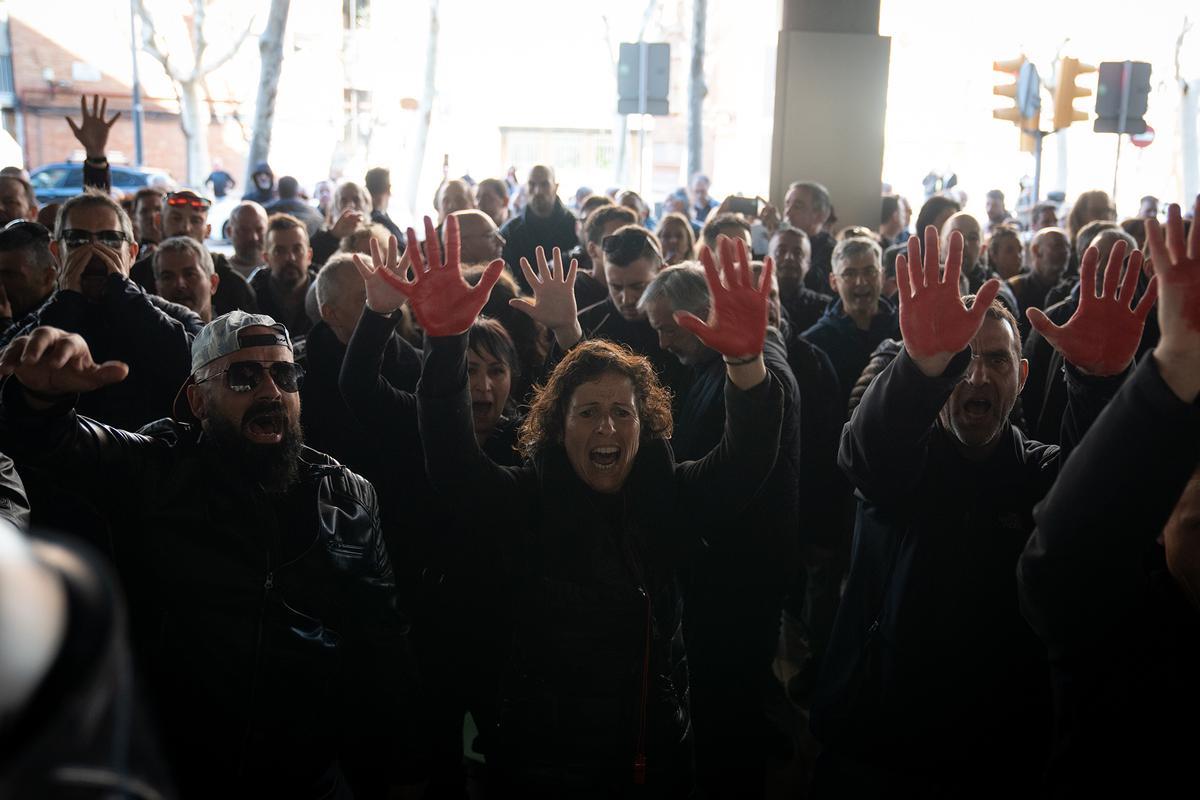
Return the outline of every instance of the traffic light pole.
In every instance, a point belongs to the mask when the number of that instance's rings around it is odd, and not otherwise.
[[[1034,159],[1035,157],[1035,171],[1032,189],[1032,202],[1034,206],[1039,202],[1040,196],[1040,185],[1042,164],[1043,142],[1045,133],[1039,129],[1033,133],[1035,144]]]

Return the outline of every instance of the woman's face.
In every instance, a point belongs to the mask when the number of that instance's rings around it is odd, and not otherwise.
[[[664,259],[669,266],[685,260],[689,257],[683,250],[686,246],[686,235],[679,224],[673,223],[665,226],[662,231],[661,242],[664,254]]]
[[[628,377],[614,373],[607,373],[577,387],[569,400],[566,414],[563,443],[570,463],[581,480],[596,492],[614,493],[620,490],[635,461],[640,441],[640,423],[633,384]]]
[[[468,353],[468,375],[471,394],[474,430],[478,441],[482,443],[490,436],[502,414],[508,400],[511,386],[511,370],[506,362],[483,350],[471,349]]]

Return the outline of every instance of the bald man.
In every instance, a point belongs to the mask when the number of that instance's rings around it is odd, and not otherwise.
[[[530,170],[526,190],[529,199],[524,211],[508,220],[500,231],[505,240],[503,257],[514,277],[526,292],[529,288],[519,267],[520,259],[524,257],[534,264],[536,247],[541,245],[549,255],[553,247],[559,247],[565,255],[578,244],[575,219],[558,198],[558,185],[553,168],[538,164]]]
[[[963,294],[975,294],[990,277],[1000,277],[984,263],[983,230],[977,219],[965,212],[957,212],[947,219],[941,230],[942,253],[948,252],[947,243],[951,234],[956,231],[963,236],[963,247],[961,281],[961,290]],[[1018,303],[1010,288],[1004,282],[997,297],[1015,317],[1019,312]]]
[[[266,263],[264,247],[268,216],[263,206],[253,201],[242,201],[232,210],[228,221],[229,236],[234,248],[234,254],[228,261],[231,267],[239,274],[247,278],[257,269]]]
[[[479,210],[463,210],[450,214],[459,220],[461,244],[460,258],[462,264],[486,264],[498,258],[502,258],[505,240],[495,223],[489,215]],[[513,265],[516,269],[520,265]]]

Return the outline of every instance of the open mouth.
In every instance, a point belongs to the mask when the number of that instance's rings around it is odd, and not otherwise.
[[[985,418],[989,415],[992,408],[991,401],[984,399],[978,398],[965,401],[962,407],[965,415],[968,419],[975,420],[980,420]]]
[[[594,467],[599,470],[609,470],[616,466],[619,460],[621,452],[620,447],[610,446],[592,448],[589,452],[589,460]]]
[[[473,415],[477,418],[486,417],[490,416],[492,410],[493,404],[489,402],[473,402],[472,407]]]
[[[285,428],[285,420],[283,415],[277,412],[264,412],[250,417],[243,425],[243,432],[248,439],[256,443],[273,444],[282,441]]]

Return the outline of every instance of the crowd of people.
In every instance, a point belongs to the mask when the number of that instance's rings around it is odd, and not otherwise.
[[[580,192],[565,205],[552,165],[533,165],[524,179],[445,180],[421,232],[392,221],[387,170],[329,186],[313,207],[296,180],[260,164],[226,225],[232,256],[209,251],[211,201],[199,186],[112,198],[105,148],[112,119],[87,101],[71,127],[87,154],[83,193],[42,209],[21,169],[0,170],[0,797],[604,798],[1075,796],[1117,786],[1155,795],[1186,781],[1200,699],[1200,228],[1174,204],[1119,222],[1108,194],[1086,191],[1065,214],[1045,203],[1018,221],[990,191],[983,222],[964,211],[962,194],[928,196],[913,221],[906,198],[882,194],[879,227],[838,227],[829,190],[812,180],[790,184],[780,210],[761,200],[713,197],[703,175],[653,209],[634,191]],[[217,168],[208,183],[222,196],[235,181]]]

